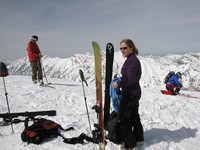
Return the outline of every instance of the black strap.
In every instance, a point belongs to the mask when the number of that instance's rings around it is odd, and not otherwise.
[[[26,118],[25,118],[24,122],[25,128],[26,130],[29,126],[28,125],[29,120],[33,120],[34,123],[36,120],[40,120],[39,119],[32,117],[28,117]]]
[[[61,128],[62,129],[65,131],[69,131],[75,129],[72,127],[70,127],[65,129]]]
[[[63,142],[70,144],[75,144],[80,143],[78,144],[83,144],[84,140],[88,141],[89,142],[96,143],[94,144],[99,144],[99,140],[98,140],[87,135],[83,133],[78,136],[79,137],[67,138],[63,137],[64,141]]]
[[[29,128],[28,127],[29,118],[25,118],[24,125],[25,125],[25,129]]]

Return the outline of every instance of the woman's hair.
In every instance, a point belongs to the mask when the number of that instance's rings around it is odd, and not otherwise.
[[[119,43],[122,44],[120,43],[125,43],[131,48],[133,48],[133,53],[136,55],[140,54],[139,53],[139,52],[132,40],[128,39],[124,39]]]

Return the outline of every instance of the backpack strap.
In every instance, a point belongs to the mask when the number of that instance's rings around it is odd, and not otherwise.
[[[26,130],[29,126],[28,127],[28,123],[30,119],[34,121],[32,122],[35,122],[35,120],[39,120],[33,117],[28,117],[26,118],[25,118],[24,122],[25,128]]]
[[[24,122],[25,128],[23,132],[21,133],[21,137],[22,141],[27,142],[28,144],[30,143],[39,144],[44,141],[45,136],[42,136],[44,135],[38,133],[34,131],[36,129],[34,128],[38,126],[37,125],[35,126],[34,124],[38,119],[32,117],[29,117],[25,118]],[[29,126],[29,120],[33,120],[34,123],[33,124]]]
[[[83,144],[84,143],[84,139],[85,140],[89,142],[96,143],[94,144],[99,144],[99,140],[93,137],[91,137],[83,133],[82,133],[77,137],[68,138],[62,137],[63,138],[63,142],[65,143],[72,144],[78,144],[76,143]]]
[[[27,118],[29,117],[25,118],[24,125],[26,130],[28,127],[29,118]]]

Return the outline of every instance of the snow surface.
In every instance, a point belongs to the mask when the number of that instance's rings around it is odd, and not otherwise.
[[[141,62],[143,69],[143,73],[141,81],[142,95],[140,102],[140,110],[141,119],[144,129],[145,143],[143,148],[146,150],[199,150],[200,146],[200,94],[199,90],[200,70],[199,57],[200,59],[200,53],[193,53],[182,55],[171,55],[164,57],[157,57],[153,56],[145,57],[140,57]],[[48,116],[42,116],[60,124],[65,128],[73,126],[75,129],[70,131],[64,132],[64,136],[68,138],[79,136],[82,133],[91,135],[87,117],[83,92],[81,83],[78,74],[78,70],[82,69],[87,79],[89,86],[84,86],[85,90],[91,123],[96,123],[96,113],[91,109],[95,104],[96,95],[95,94],[94,70],[92,68],[94,67],[92,54],[78,55],[67,59],[54,58],[44,57],[43,62],[48,80],[54,88],[46,87],[42,87],[38,85],[33,85],[30,76],[21,76],[28,75],[30,70],[27,58],[20,59],[12,63],[8,66],[11,75],[5,78],[8,97],[11,112],[34,111],[50,110],[55,109],[58,115],[50,117]],[[20,135],[24,128],[24,123],[13,124],[15,134],[11,134],[11,126],[0,126],[0,140],[1,150],[8,150],[12,149],[19,150],[64,150],[94,150],[98,149],[98,145],[85,141],[85,144],[80,144],[72,145],[64,143],[61,137],[56,138],[38,145],[30,144],[29,145],[21,141]],[[168,71],[174,69],[183,72],[183,83],[185,87],[180,93],[193,96],[198,98],[190,98],[183,96],[170,96],[161,94],[159,89],[164,89],[163,80],[165,75]],[[0,79],[0,113],[6,113],[7,109],[5,93],[2,79]],[[114,72],[118,74],[124,60],[119,54],[115,54],[114,68]],[[116,145],[108,141],[106,146],[106,150],[114,150]]]

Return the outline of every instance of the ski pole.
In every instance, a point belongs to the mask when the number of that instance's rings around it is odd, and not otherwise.
[[[12,119],[10,114],[10,110],[7,94],[8,96],[7,90],[6,92],[5,80],[3,76],[4,89],[5,91],[6,100],[8,109],[8,113],[11,124],[12,133],[14,133],[12,122]]]
[[[47,79],[45,71],[43,66],[42,59],[41,57],[40,61],[41,67],[43,71],[44,77],[46,81],[47,84],[50,84]]]
[[[88,109],[86,98],[85,91],[83,83],[84,81],[87,87],[88,85],[86,81],[82,70],[79,70],[79,72],[81,79],[83,91],[84,97],[86,108],[88,119],[90,130],[92,134],[90,119]]]

